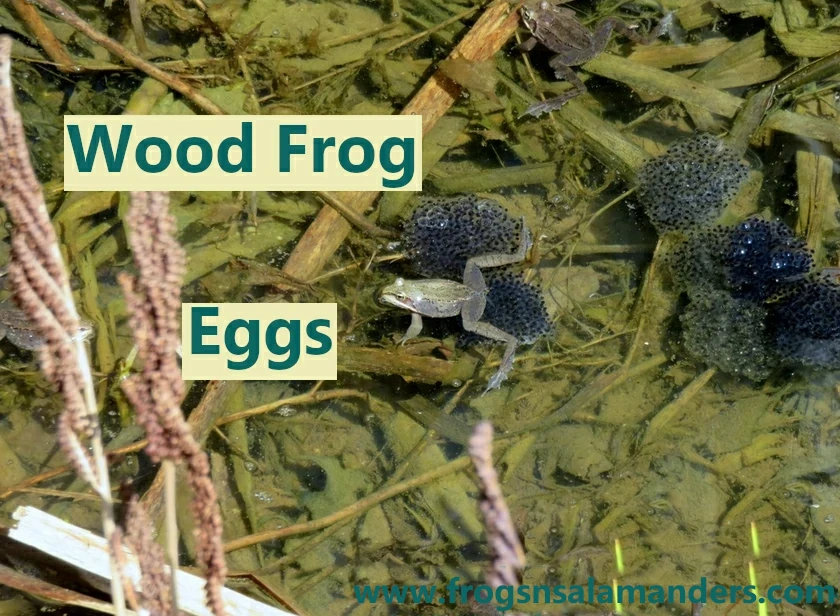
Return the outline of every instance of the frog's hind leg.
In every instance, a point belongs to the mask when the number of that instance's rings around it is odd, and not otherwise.
[[[497,371],[489,380],[484,393],[499,387],[513,367],[515,352],[519,342],[517,338],[510,334],[486,322],[468,322],[467,317],[463,316],[463,320],[465,329],[491,339],[506,343],[505,351],[500,365]]]
[[[472,298],[463,305],[461,312],[464,329],[490,339],[507,343],[500,367],[489,381],[484,393],[492,389],[498,388],[512,368],[518,339],[514,336],[486,322],[480,321],[486,307],[486,282],[481,271],[481,267],[497,267],[523,261],[531,244],[531,237],[523,216],[521,223],[521,231],[519,248],[515,254],[493,253],[470,258],[465,267],[463,282],[475,292]]]
[[[571,68],[562,61],[562,56],[555,56],[549,63],[551,67],[555,69],[555,77],[567,81],[573,88],[556,97],[535,103],[528,107],[520,117],[529,116],[538,117],[543,114],[559,109],[570,100],[587,92],[586,86],[584,83]]]
[[[514,254],[502,253],[490,253],[473,257],[467,261],[463,277],[463,283],[474,290],[483,290],[487,287],[479,270],[485,268],[498,267],[524,261],[528,250],[532,245],[530,232],[526,225],[524,217],[521,217],[521,225],[520,242],[517,250]]]
[[[486,322],[478,320],[483,316],[486,304],[486,284],[480,269],[474,268],[474,276],[468,284],[476,291],[472,298],[462,306],[461,314],[464,330],[476,333],[484,337],[506,343],[506,347],[500,367],[490,379],[484,392],[497,388],[505,380],[513,365],[515,351],[518,344],[518,339],[512,335]],[[465,271],[465,284],[467,281],[467,275]]]
[[[638,44],[644,45],[648,45],[652,43],[662,35],[672,25],[674,17],[672,13],[667,13],[659,22],[655,28],[646,35],[642,35],[636,30],[628,26],[620,19],[613,17],[608,17],[599,22],[593,34],[593,48],[603,50],[606,46],[611,36],[614,31]]]

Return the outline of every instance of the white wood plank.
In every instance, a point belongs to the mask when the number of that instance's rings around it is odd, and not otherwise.
[[[110,580],[111,572],[105,539],[32,507],[18,507],[12,516],[18,523],[7,533],[11,539],[36,549],[88,573]],[[204,603],[204,579],[179,570],[177,574],[179,609],[194,616],[213,616]],[[295,616],[291,613],[270,606],[229,589],[225,588],[223,594],[226,609],[229,616]],[[126,549],[127,575],[139,590],[140,571],[138,563],[132,552]]]

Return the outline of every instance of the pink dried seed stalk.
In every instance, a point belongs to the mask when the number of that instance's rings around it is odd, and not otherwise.
[[[473,461],[482,491],[480,506],[484,518],[491,555],[491,561],[485,576],[487,584],[493,588],[519,584],[519,573],[525,566],[524,552],[504,499],[492,459],[493,428],[490,422],[484,421],[477,425],[469,441],[469,453]]]
[[[11,76],[11,38],[0,35],[0,196],[13,223],[9,280],[16,302],[34,324],[38,333],[46,341],[39,354],[44,372],[63,398],[64,408],[59,422],[58,443],[80,476],[90,483],[101,499],[103,531],[109,546],[113,546],[115,527],[107,464],[98,423],[98,411],[87,354],[79,338],[80,324],[57,239],[44,200],[42,189],[34,173],[24,135],[22,119],[15,107]],[[110,552],[112,570],[111,591],[116,615],[125,614],[125,601],[118,555]],[[81,443],[86,438],[92,451]]]
[[[120,490],[128,496],[122,500],[126,503],[125,519],[123,525],[125,529],[125,541],[137,556],[141,572],[140,588],[142,596],[138,602],[152,614],[168,614],[171,610],[172,596],[169,577],[165,573],[165,562],[163,550],[155,541],[151,532],[152,524],[136,494],[130,494],[130,490]]]
[[[215,489],[211,479],[208,458],[194,438],[182,414],[180,405],[184,396],[184,387],[176,357],[179,337],[180,290],[186,266],[186,254],[176,238],[177,224],[168,210],[168,195],[164,193],[132,193],[132,206],[125,220],[131,231],[129,239],[139,276],[121,275],[119,280],[126,298],[129,320],[143,365],[142,370],[124,381],[122,389],[136,411],[138,421],[146,430],[149,443],[145,450],[153,461],[184,462],[187,467],[187,479],[193,494],[191,509],[197,524],[197,556],[205,570],[208,607],[218,616],[225,614],[221,591],[227,574],[222,545],[222,524]]]

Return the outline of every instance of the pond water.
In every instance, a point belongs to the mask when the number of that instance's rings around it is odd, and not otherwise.
[[[476,61],[447,57],[489,8],[466,0],[282,1],[188,3],[149,0],[142,9],[144,39],[133,32],[127,6],[73,5],[93,27],[141,54],[233,114],[398,114],[431,78],[459,96],[423,138],[424,193],[386,192],[362,209],[358,194],[331,194],[367,216],[368,228],[350,227],[336,214],[325,237],[313,237],[331,195],[281,192],[172,192],[171,205],[189,261],[182,300],[196,302],[336,302],[339,316],[338,381],[189,383],[184,411],[207,413],[197,432],[209,456],[228,541],[296,525],[288,534],[228,551],[229,586],[278,606],[310,615],[494,613],[485,605],[360,603],[356,593],[366,586],[482,584],[489,558],[478,483],[465,459],[471,427],[485,419],[495,426],[495,468],[526,558],[522,583],[552,587],[578,585],[721,585],[736,601],[615,603],[526,603],[515,609],[534,614],[834,614],[824,597],[809,604],[798,594],[837,584],[840,569],[839,297],[830,268],[838,267],[840,163],[840,7],[805,0],[619,2],[578,0],[539,22],[542,43],[526,53],[517,46],[531,35],[522,25]],[[133,269],[123,221],[129,194],[63,192],[63,114],[192,114],[201,111],[45,12],[44,22],[83,70],[65,73],[47,59],[14,8],[2,7],[0,27],[15,38],[13,80],[33,159],[68,261],[80,310],[96,327],[90,348],[107,447],[128,449],[113,459],[112,481],[130,480],[141,495],[153,486],[159,469],[134,445],[144,437],[119,386],[133,342],[116,274]],[[65,464],[54,437],[60,403],[38,371],[34,355],[0,341],[0,513],[5,524],[16,507],[29,504],[95,531],[100,527],[98,502],[71,473],[51,473]],[[454,280],[468,258],[491,252],[515,253],[523,220],[534,241],[527,258],[487,277],[491,295],[485,318],[523,339],[506,381],[484,394],[506,348],[464,335],[461,318],[425,318],[422,335],[399,346],[410,315],[377,299],[397,277]],[[549,115],[522,116],[531,104],[570,91],[550,66],[558,41],[595,44],[580,33],[610,16],[648,33],[664,14],[673,11],[674,25],[650,45],[632,44],[619,30],[600,55],[566,58],[588,90]],[[751,602],[734,587],[754,584],[763,597],[772,585],[794,586],[783,603]],[[0,612],[33,614],[39,601],[0,588]],[[194,563],[195,542],[188,527],[181,539],[181,562]],[[439,234],[415,212],[438,206]],[[0,263],[9,253],[8,226],[0,229]],[[231,422],[226,415],[259,409]]]

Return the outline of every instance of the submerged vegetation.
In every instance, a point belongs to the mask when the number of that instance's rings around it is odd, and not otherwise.
[[[63,193],[61,139],[63,114],[423,114],[423,201],[408,193],[171,193],[171,207],[187,257],[183,301],[338,302],[340,319],[339,382],[189,382],[185,407],[195,438],[207,451],[223,517],[230,585],[301,614],[382,614],[386,607],[357,604],[353,584],[444,584],[447,579],[480,580],[487,554],[466,448],[472,426],[486,418],[496,427],[495,464],[528,560],[522,578],[528,584],[608,583],[693,585],[702,577],[724,585],[771,584],[835,584],[840,570],[840,406],[834,370],[840,356],[840,290],[820,273],[840,259],[840,109],[840,8],[833,3],[801,0],[664,0],[678,28],[646,47],[613,40],[604,52],[574,69],[588,91],[540,118],[519,118],[531,105],[565,92],[569,84],[556,81],[546,50],[523,53],[517,5],[449,0],[183,2],[168,0],[108,4],[72,3],[88,32],[51,0],[34,5],[15,0],[0,7],[0,26],[15,37],[13,79],[33,155],[72,274],[78,305],[97,331],[92,351],[112,478],[131,480],[158,525],[162,519],[160,473],[148,458],[119,383],[131,370],[132,337],[116,274],[132,267],[124,222],[127,193]],[[58,403],[28,353],[3,340],[0,389],[0,513],[5,524],[17,506],[28,503],[93,530],[99,526],[98,502],[73,478],[54,445]],[[407,271],[457,280],[475,250],[515,249],[521,216],[536,240],[524,268],[492,276],[488,319],[521,332],[515,367],[500,389],[479,396],[501,357],[499,346],[460,346],[458,324],[430,322],[422,337],[399,349],[406,318],[377,304],[376,291]],[[663,14],[654,3],[577,0],[566,5],[587,28],[610,15],[649,32]],[[609,613],[615,606],[529,606],[528,613]],[[626,614],[689,614],[689,605],[622,606]],[[35,613],[36,599],[0,593],[0,607]],[[460,203],[488,203],[487,218],[447,217]],[[768,606],[770,613],[832,614],[836,606]],[[392,613],[466,613],[455,607],[403,605]],[[195,561],[196,547],[189,520],[183,519],[182,558]],[[756,605],[707,606],[703,614],[756,614]],[[0,226],[0,264],[8,259],[8,228]],[[751,525],[761,539],[760,555],[752,548]],[[455,260],[438,249],[463,247]],[[519,326],[502,320],[529,315]]]

